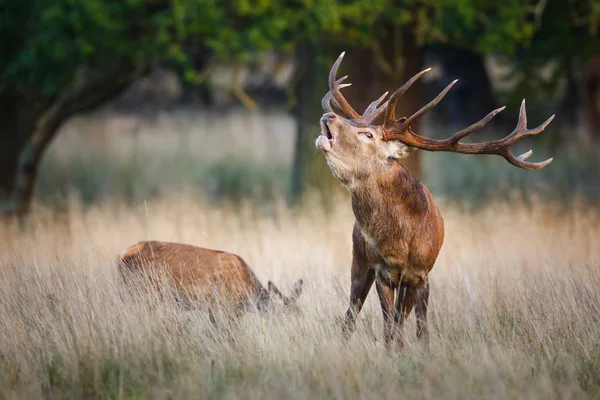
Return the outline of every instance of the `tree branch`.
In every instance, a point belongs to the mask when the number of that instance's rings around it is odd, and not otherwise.
[[[123,93],[142,71],[134,68],[127,63],[121,62],[115,70],[110,73],[74,86],[74,87],[58,97],[50,106],[45,109],[37,119],[34,130],[19,156],[19,160],[15,175],[15,182],[7,212],[18,217],[22,217],[28,213],[33,195],[33,190],[38,170],[39,163],[45,150],[54,137],[63,123],[69,118],[79,113],[94,109]]]

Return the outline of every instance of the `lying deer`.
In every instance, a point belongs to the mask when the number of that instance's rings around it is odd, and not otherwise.
[[[254,307],[264,312],[272,302],[273,294],[283,301],[284,306],[289,310],[298,311],[297,302],[303,287],[303,279],[299,280],[295,283],[290,297],[284,296],[272,282],[268,281],[268,289],[265,289],[252,270],[240,256],[227,252],[203,248],[186,244],[156,241],[142,241],[124,250],[119,257],[119,274],[126,282],[131,273],[139,273],[160,291],[163,283],[175,288],[177,294],[183,297],[186,303],[208,308],[214,323],[214,318],[212,312],[218,302],[238,316],[246,309]],[[159,280],[166,276],[166,282]]]
[[[329,92],[323,97],[322,106],[326,112],[321,119],[321,134],[316,140],[316,146],[324,155],[333,173],[349,191],[355,220],[352,238],[353,244],[350,303],[342,329],[344,340],[348,339],[355,328],[355,320],[375,280],[384,319],[384,338],[388,350],[392,339],[396,340],[399,350],[403,347],[403,324],[414,306],[417,320],[417,336],[428,347],[427,311],[430,288],[428,275],[435,263],[444,239],[444,226],[442,217],[428,189],[411,175],[400,161],[416,149],[473,154],[495,154],[503,157],[512,165],[528,170],[538,170],[549,164],[552,159],[536,163],[524,161],[532,154],[531,150],[515,158],[510,148],[520,139],[541,133],[552,120],[554,115],[535,129],[526,128],[527,118],[523,99],[517,125],[513,132],[501,140],[479,143],[462,143],[461,139],[483,127],[505,107],[494,110],[480,121],[444,140],[432,140],[412,132],[411,125],[439,103],[456,81],[448,85],[435,99],[408,118],[396,119],[395,108],[398,100],[409,87],[430,69],[418,73],[391,95],[387,102],[383,103],[387,93],[371,103],[361,116],[354,110],[341,93],[340,89],[351,84],[342,84],[347,76],[336,80],[337,71],[344,56],[342,52],[329,73]],[[385,119],[380,126],[374,123],[382,115]]]

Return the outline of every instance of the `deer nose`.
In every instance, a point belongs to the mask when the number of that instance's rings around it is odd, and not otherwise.
[[[322,116],[321,121],[325,124],[326,124],[331,121],[333,121],[336,117],[336,115],[332,113],[330,113]]]

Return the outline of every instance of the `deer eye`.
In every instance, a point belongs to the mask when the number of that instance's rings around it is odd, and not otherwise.
[[[373,137],[373,135],[369,132],[358,132],[362,134],[363,134],[370,139],[374,138]]]

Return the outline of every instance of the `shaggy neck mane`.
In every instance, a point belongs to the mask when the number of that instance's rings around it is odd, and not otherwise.
[[[353,207],[364,209],[382,208],[389,208],[393,209],[397,212],[402,208],[411,215],[422,215],[427,211],[429,204],[428,196],[425,188],[401,163],[398,159],[393,158],[389,158],[384,168],[376,168],[372,173],[360,175],[355,177],[357,181],[350,190],[352,196]]]

